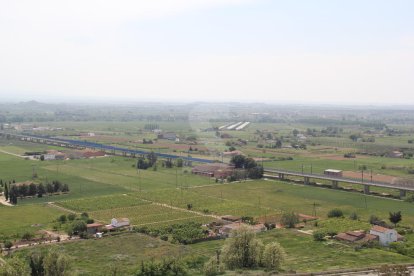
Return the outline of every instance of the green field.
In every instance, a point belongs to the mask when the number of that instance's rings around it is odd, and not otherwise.
[[[103,158],[53,161],[26,160],[16,156],[28,151],[39,151],[62,148],[0,138],[0,179],[6,182],[13,181],[20,182],[32,179],[33,171],[38,175],[36,181],[45,183],[58,180],[69,185],[70,192],[66,194],[20,199],[17,206],[11,207],[0,205],[0,238],[16,240],[24,233],[53,228],[54,220],[67,209],[77,213],[87,212],[96,222],[109,223],[112,217],[128,217],[133,225],[157,228],[190,221],[205,223],[215,220],[215,216],[229,215],[250,216],[256,219],[279,218],[285,211],[318,216],[318,227],[309,221],[305,226],[305,230],[328,230],[337,232],[370,228],[369,217],[375,215],[388,222],[389,212],[402,211],[400,226],[414,228],[414,203],[343,191],[272,180],[252,180],[230,183],[216,183],[215,179],[191,174],[191,167],[165,169],[159,161],[156,169],[135,170],[136,159],[122,157],[108,156]],[[344,153],[400,147],[411,149],[412,145],[407,142],[413,135],[406,133],[396,136],[377,136],[374,143],[352,142],[349,138],[350,134],[368,129],[352,125],[348,126],[336,137],[312,137],[306,143],[307,149],[280,148],[276,149],[257,147],[267,142],[264,137],[269,133],[277,137],[284,136],[286,146],[293,140],[292,131],[297,129],[303,132],[308,128],[323,129],[323,126],[300,123],[253,123],[244,131],[221,131],[233,137],[224,139],[216,137],[214,131],[204,132],[203,128],[222,125],[228,122],[164,122],[159,123],[161,129],[175,132],[184,137],[191,135],[197,137],[197,144],[191,147],[204,147],[212,152],[204,154],[193,152],[192,156],[219,159],[219,153],[228,149],[230,144],[250,157],[263,157],[271,159],[262,163],[265,167],[299,171],[321,173],[328,168],[358,172],[362,164],[368,168],[364,175],[368,180],[370,172],[387,175],[414,179],[407,171],[414,166],[412,159],[359,155],[354,159],[342,159]],[[142,260],[160,259],[175,256],[205,260],[214,255],[223,244],[222,240],[205,242],[189,245],[179,245],[136,233],[124,233],[117,235],[96,239],[66,242],[57,245],[75,259],[75,269],[81,275],[103,275],[110,270],[110,266],[118,265],[123,273],[132,273]],[[317,242],[309,235],[287,229],[277,229],[257,235],[264,242],[279,241],[285,249],[288,257],[283,267],[285,272],[311,272],[324,270],[373,266],[385,263],[413,263],[414,259],[385,249],[371,248],[356,250],[354,245],[331,241]],[[154,139],[156,134],[143,130],[146,121],[132,122],[76,122],[67,121],[46,123],[64,130],[42,133],[53,135],[67,135],[71,139],[84,139],[78,132],[95,132],[97,136],[88,140],[126,147],[152,149],[156,152],[165,152],[186,155],[185,145],[162,141],[151,144],[142,144],[141,139]],[[344,211],[345,219],[327,219],[327,213],[335,207]],[[397,190],[372,188],[372,191],[398,194]],[[14,254],[26,256],[33,249],[20,249]],[[352,221],[347,218],[354,212],[358,214],[360,221]],[[407,244],[413,244],[413,235],[407,235]],[[199,267],[191,271],[192,275],[200,275]],[[246,145],[238,144],[240,138],[248,140]],[[283,157],[291,157],[292,160],[276,161]],[[42,250],[48,250],[49,245],[41,245]]]

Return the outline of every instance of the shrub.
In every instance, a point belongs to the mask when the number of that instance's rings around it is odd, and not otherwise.
[[[267,269],[274,270],[280,270],[282,264],[286,257],[286,254],[282,246],[277,242],[273,242],[266,245],[264,250],[262,263]]]
[[[281,224],[288,228],[294,228],[297,223],[299,222],[299,218],[298,215],[293,212],[289,213],[284,213],[281,218]]]
[[[217,275],[224,274],[225,270],[223,264],[221,264],[218,260],[218,258],[214,256],[215,257],[212,257],[204,264],[203,271],[206,276],[213,276]]]
[[[330,218],[339,217],[343,217],[343,213],[342,210],[341,210],[337,208],[330,210],[327,215],[329,219]]]
[[[263,250],[263,245],[261,241],[256,238],[254,233],[246,228],[242,226],[240,229],[233,231],[233,238],[227,240],[222,250],[223,262],[229,269],[248,268],[254,268],[259,266],[261,262]]]
[[[315,241],[323,241],[326,235],[327,234],[323,231],[322,231],[318,230],[320,231],[316,231],[313,233],[313,237]]]
[[[354,212],[352,213],[351,214],[349,218],[352,220],[358,220],[359,219],[358,215]]]

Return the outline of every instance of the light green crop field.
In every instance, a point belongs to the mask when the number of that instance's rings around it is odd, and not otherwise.
[[[22,235],[23,233],[28,232],[34,233],[41,229],[46,229],[50,228],[51,221],[55,219],[60,215],[65,213],[60,210],[41,204],[37,204],[35,205],[29,205],[8,207],[1,205],[0,210],[0,240],[3,240],[4,237],[14,237],[16,238]]]
[[[56,195],[37,198],[18,199],[18,206],[10,207],[0,205],[0,221],[5,223],[0,223],[0,237],[17,237],[27,231],[33,232],[39,229],[50,229],[54,220],[65,211],[43,203],[48,202],[79,213],[88,212],[91,218],[103,223],[109,223],[112,217],[128,217],[132,224],[156,228],[183,222],[193,221],[207,223],[222,215],[251,216],[255,218],[278,217],[285,211],[319,216],[319,226],[315,227],[309,223],[304,228],[338,231],[369,229],[368,218],[374,214],[388,222],[389,212],[402,211],[401,225],[412,227],[414,223],[414,203],[365,195],[361,193],[342,191],[271,180],[259,180],[220,184],[209,178],[191,174],[191,167],[167,169],[158,164],[156,171],[151,169],[137,171],[134,166],[136,159],[120,157],[57,161],[33,161],[13,156],[28,151],[41,151],[55,147],[11,140],[0,139],[0,179],[7,182],[14,180],[18,182],[30,180],[34,171],[37,175],[37,181],[45,182],[58,180],[69,185],[70,191],[67,195]],[[268,131],[279,135],[290,135],[293,129],[320,128],[303,124],[285,124],[253,123],[244,132],[226,131],[233,138],[223,139],[215,137],[215,132],[202,132],[203,128],[222,125],[227,122],[210,123],[194,122],[184,124],[177,122],[161,122],[160,126],[163,130],[175,131],[181,135],[196,135],[200,146],[221,151],[228,150],[227,141],[237,142],[239,138],[249,140],[248,145],[235,145],[236,149],[252,157],[264,157],[269,158],[290,157],[294,160],[264,162],[264,167],[301,171],[321,173],[327,168],[357,171],[362,164],[368,167],[367,180],[371,169],[374,173],[408,178],[412,177],[406,170],[414,165],[412,159],[397,159],[359,155],[354,159],[340,160],[343,154],[359,149],[404,146],[410,147],[407,141],[411,135],[377,138],[375,143],[353,143],[347,136],[358,129],[353,126],[346,128],[340,138],[322,137],[315,139],[322,145],[308,145],[307,150],[286,149],[261,149],[256,147],[260,140],[255,130]],[[111,265],[119,264],[122,272],[131,273],[143,260],[160,259],[170,256],[199,257],[204,260],[215,255],[215,251],[223,245],[223,241],[209,241],[186,246],[173,244],[139,234],[130,233],[105,238],[63,243],[58,246],[76,259],[75,268],[81,275],[103,275]],[[413,263],[414,259],[388,251],[374,248],[355,250],[353,246],[331,240],[324,242],[314,242],[312,236],[293,230],[276,229],[257,236],[265,242],[279,241],[287,252],[287,260],[283,267],[285,271],[309,272],[330,269],[364,267],[386,263]],[[50,122],[50,126],[67,128],[61,134],[77,135],[79,131],[106,135],[96,140],[110,144],[132,147],[145,146],[134,141],[144,138],[155,138],[154,133],[142,132],[146,122]],[[334,208],[339,208],[344,211],[345,219],[327,219],[327,212]],[[352,221],[346,218],[355,211],[361,221]],[[32,249],[21,249],[14,254],[27,256]],[[396,194],[398,191],[374,188],[371,190]],[[171,145],[155,151],[174,152]],[[411,244],[414,237],[407,235],[407,242]],[[41,245],[41,250],[47,250],[49,246]],[[196,276],[200,271],[191,271]]]

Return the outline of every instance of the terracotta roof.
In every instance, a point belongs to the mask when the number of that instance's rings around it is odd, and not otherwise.
[[[363,238],[365,235],[365,233],[361,231],[350,231],[346,232],[346,234],[359,238]]]
[[[358,240],[359,238],[355,236],[351,235],[350,235],[347,233],[340,233],[334,237],[338,240],[341,240],[350,242],[354,242]]]
[[[104,224],[96,223],[90,223],[92,224],[87,224],[87,228],[98,227],[102,227],[103,225]]]
[[[375,225],[371,228],[372,231],[381,232],[379,233],[384,233],[390,230],[391,230],[393,229],[386,228],[381,226]]]

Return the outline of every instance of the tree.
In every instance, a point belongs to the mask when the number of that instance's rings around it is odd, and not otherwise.
[[[43,262],[44,258],[43,254],[39,251],[35,251],[31,253],[30,257],[30,261],[29,263],[31,271],[31,275],[34,276],[42,276],[44,275],[44,271]]]
[[[64,183],[61,190],[63,190],[61,191],[65,193],[69,192],[69,188],[68,184],[65,183],[65,185]]]
[[[282,146],[282,141],[279,139],[278,139],[275,144],[275,148],[281,148]]]
[[[251,169],[257,167],[257,165],[256,161],[252,158],[245,158],[245,160],[243,166],[246,169]]]
[[[76,217],[76,214],[71,213],[67,215],[67,219],[70,221],[74,221]]]
[[[401,211],[397,211],[399,212],[390,212],[389,214],[389,218],[390,222],[394,224],[395,227],[402,219]]]
[[[148,154],[147,153],[148,164],[149,162],[149,167],[151,167],[156,163],[157,159],[157,158],[156,154],[152,151]]]
[[[149,165],[143,157],[139,157],[141,158],[138,158],[136,167],[138,168],[136,169],[141,169],[146,170],[149,166]]]
[[[45,159],[44,155],[41,155],[40,158],[41,161],[44,161]]]
[[[18,188],[18,194],[20,197],[24,197],[28,195],[28,186],[25,184],[21,184],[23,185],[19,185]]]
[[[9,192],[9,198],[11,203],[13,204],[17,204],[17,198],[19,194],[18,189],[16,186],[17,185],[12,185]]]
[[[56,180],[52,182],[53,188],[53,192],[60,192],[62,189],[62,183],[60,181]]]
[[[281,266],[281,265],[285,259],[286,255],[286,254],[282,246],[277,242],[273,242],[266,245],[264,251],[263,256],[263,260],[262,262],[264,266],[268,269],[275,270],[280,270]]]
[[[254,233],[245,227],[242,227],[232,232],[233,237],[227,240],[222,250],[223,262],[229,269],[246,268],[251,268],[258,267],[261,262],[263,251],[263,245],[260,240],[256,238]]]
[[[28,194],[31,196],[33,196],[37,194],[37,188],[36,184],[32,183],[29,184]]]
[[[223,274],[225,271],[223,264],[220,262],[219,255],[220,257],[219,252],[220,252],[218,249],[217,256],[212,257],[204,264],[203,271],[206,276],[213,276]]]
[[[53,185],[51,183],[47,183],[46,185],[46,189],[47,193],[52,194],[54,191]]]
[[[40,183],[37,188],[37,194],[39,198],[43,196],[46,192],[45,186],[41,183]]]
[[[281,219],[281,224],[288,228],[294,228],[297,223],[299,222],[299,218],[297,214],[293,212],[286,212],[288,213],[283,213]]]
[[[179,158],[177,159],[176,160],[176,166],[179,167],[183,167],[183,159]]]
[[[31,275],[30,270],[30,268],[27,263],[22,259],[17,257],[13,257],[9,259],[5,262],[6,263],[0,265],[0,275],[5,276],[29,276]]]
[[[230,162],[236,167],[234,168],[243,168],[245,163],[245,158],[246,160],[245,156],[241,155],[236,155],[232,157]]]
[[[69,256],[63,253],[56,250],[57,249],[53,249],[49,251],[49,252],[44,258],[43,263],[44,271],[44,275],[47,276],[66,276],[71,270],[71,260]]]
[[[86,231],[87,227],[86,223],[82,220],[77,220],[72,223],[72,229],[74,234],[78,233],[78,234]]]
[[[6,201],[9,199],[9,185],[5,183],[4,192],[4,194]]]
[[[296,137],[299,133],[300,132],[296,129],[295,128],[292,132],[293,136],[295,136]]]

